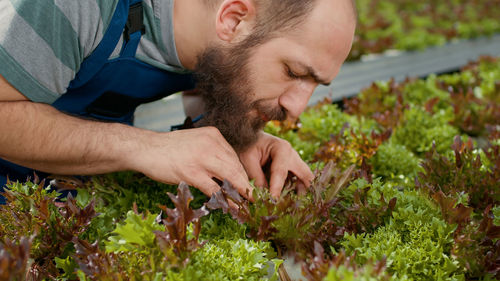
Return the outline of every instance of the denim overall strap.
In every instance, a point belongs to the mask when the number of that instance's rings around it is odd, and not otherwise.
[[[97,47],[88,58],[85,59],[81,65],[80,69],[75,78],[70,84],[68,88],[78,88],[85,84],[102,68],[115,48],[120,39],[127,21],[130,7],[131,6],[141,2],[141,0],[120,0],[117,5],[109,25],[104,35],[102,40]]]

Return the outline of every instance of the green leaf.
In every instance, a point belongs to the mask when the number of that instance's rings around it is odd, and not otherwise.
[[[164,231],[165,227],[159,224],[155,221],[156,215],[147,213],[144,218],[139,214],[134,213],[133,211],[129,211],[125,220],[122,224],[119,224],[113,232],[114,235],[110,237],[105,243],[107,252],[134,251],[139,251],[143,247],[148,248],[154,246],[155,236],[154,231]]]
[[[62,270],[64,272],[63,273],[60,278],[64,278],[66,280],[72,280],[76,278],[76,270],[78,266],[74,260],[70,257],[63,259],[56,257],[55,259],[56,267]]]
[[[77,188],[77,192],[76,201],[79,207],[83,208],[87,206],[91,201],[92,197],[88,190],[87,189]]]
[[[494,221],[495,225],[500,226],[500,205],[498,206],[497,206],[492,210],[494,215]]]

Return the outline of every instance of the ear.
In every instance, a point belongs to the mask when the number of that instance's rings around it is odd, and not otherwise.
[[[250,33],[254,25],[256,16],[256,8],[253,0],[224,0],[221,5],[216,15],[216,31],[218,38],[228,43],[241,40],[241,38]]]

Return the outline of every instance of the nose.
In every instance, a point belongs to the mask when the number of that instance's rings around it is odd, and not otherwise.
[[[296,85],[290,88],[284,93],[280,96],[279,100],[279,104],[286,110],[289,118],[294,120],[298,118],[305,109],[312,94],[317,85],[318,84],[307,81],[299,81]]]

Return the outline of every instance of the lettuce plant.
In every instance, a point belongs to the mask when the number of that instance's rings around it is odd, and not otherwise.
[[[386,142],[379,146],[374,156],[369,159],[369,163],[372,167],[374,174],[383,178],[384,180],[397,182],[404,181],[407,179],[414,180],[420,170],[420,166],[419,165],[420,161],[418,157],[404,146],[393,142]]]
[[[453,142],[453,137],[459,134],[458,130],[449,124],[446,116],[432,115],[420,108],[414,107],[405,112],[404,114],[402,123],[394,129],[394,133],[391,140],[404,146],[415,154],[420,155],[431,150],[434,144],[438,152],[447,151]]]
[[[332,266],[329,271],[327,275],[324,279],[326,281],[381,281],[412,280],[405,277],[407,276],[400,277],[392,276],[383,270],[384,268],[377,265],[373,266],[370,262],[361,267],[350,267],[343,265],[337,266],[339,267]]]
[[[105,250],[99,248],[97,243],[91,244],[82,240],[75,240],[76,253],[74,259],[78,265],[77,273],[81,280],[114,280],[118,279],[137,280],[236,280],[240,279],[253,280],[277,279],[276,269],[282,261],[275,259],[275,253],[269,243],[252,241],[241,237],[245,227],[232,223],[224,224],[228,220],[218,215],[208,218],[202,223],[201,218],[209,213],[203,207],[194,211],[189,206],[193,198],[187,185],[181,184],[177,195],[169,194],[170,199],[174,203],[175,209],[171,209],[165,206],[160,206],[167,218],[147,213],[128,212],[126,219],[119,224],[105,243]],[[211,241],[200,241],[200,234],[204,225],[207,229],[207,234],[203,235]],[[216,234],[231,233],[233,237],[217,238]]]
[[[295,124],[291,127],[287,126],[283,123],[275,121],[268,123],[264,129],[268,133],[272,134],[288,141],[292,146],[299,154],[304,161],[309,162],[313,161],[314,154],[322,142],[319,140],[314,141],[310,140],[305,140],[305,138],[296,132],[300,130]]]
[[[317,177],[311,188],[313,192],[303,196],[295,195],[293,191],[294,185],[286,186],[277,202],[267,190],[255,189],[254,197],[257,201],[251,205],[240,197],[236,190],[226,181],[223,185],[221,190],[212,196],[211,200],[206,205],[211,209],[221,209],[226,213],[228,212],[241,223],[246,223],[249,227],[249,236],[261,240],[271,240],[282,245],[286,245],[287,249],[293,252],[302,252],[312,248],[315,241],[335,240],[341,231],[333,222],[329,214],[332,207],[337,204],[336,195],[343,186],[348,183],[354,167],[342,172],[331,163],[325,167],[321,176]],[[231,201],[239,208],[230,208]]]
[[[319,280],[326,275],[328,270],[316,263],[318,258],[310,255],[323,245],[330,246],[332,250],[325,254],[334,259],[335,253],[333,247],[337,245],[345,233],[359,233],[371,231],[384,224],[386,220],[390,215],[396,203],[396,198],[386,201],[383,194],[370,192],[370,185],[366,180],[360,179],[346,189],[342,189],[350,180],[354,167],[342,172],[330,162],[316,179],[311,188],[312,192],[306,195],[296,195],[291,191],[292,186],[287,187],[278,200],[271,198],[267,190],[256,190],[254,194],[256,202],[250,205],[240,197],[228,182],[224,183],[221,191],[215,194],[207,204],[210,209],[220,209],[231,214],[237,220],[248,225],[249,229],[249,236],[259,240],[272,241],[279,248],[289,253],[303,264],[303,270],[311,275],[312,280]],[[230,208],[231,201],[239,208]]]
[[[424,1],[418,2],[406,0],[393,1],[381,0],[356,0],[359,17],[355,38],[349,60],[358,59],[364,55],[378,53],[393,49],[411,50],[422,49],[429,46],[442,45],[447,42],[459,39],[473,38],[482,35],[490,35],[500,31],[500,23],[497,16],[499,12],[498,0],[490,0],[466,1],[462,0],[450,1]]]
[[[327,281],[346,280],[373,281],[408,280],[407,278],[397,278],[391,275],[386,272],[386,261],[385,259],[375,262],[368,262],[361,266],[354,263],[355,255],[351,256],[346,256],[345,252],[343,251],[331,257],[325,258],[325,253],[323,248],[319,243],[315,243],[314,256],[311,263],[307,265],[303,264],[302,269],[308,280],[323,280]]]
[[[357,96],[350,99],[344,99],[345,112],[349,114],[357,116],[359,118],[367,117],[372,118],[381,126],[386,129],[394,128],[399,122],[399,121],[407,107],[403,100],[403,94],[404,84],[396,83],[394,79],[386,82],[379,81],[377,82],[373,82],[371,86],[362,90]],[[408,79],[405,83],[408,83]]]
[[[175,207],[167,193],[177,193],[177,186],[169,185],[156,182],[140,174],[131,172],[119,172],[110,174],[96,176],[83,183],[79,183],[71,188],[77,188],[78,194],[76,199],[81,201],[83,205],[92,198],[95,202],[95,209],[99,214],[97,218],[93,219],[89,228],[85,233],[84,238],[91,243],[97,240],[101,242],[105,241],[116,227],[118,222],[122,221],[135,204],[139,213],[148,211],[156,213],[162,211],[159,205],[165,205],[169,207]],[[189,187],[193,195],[193,199],[190,204],[194,208],[199,208],[209,199],[199,190]]]
[[[63,203],[57,199],[58,193],[45,188],[43,181],[39,184],[28,182],[24,183],[9,183],[3,195],[7,201],[7,205],[0,205],[0,240],[9,251],[11,255],[17,254],[18,262],[31,262],[26,278],[36,280],[47,278],[54,278],[60,274],[56,267],[55,258],[61,256],[67,256],[72,247],[72,239],[84,233],[92,220],[96,215],[93,201],[83,208],[79,207],[75,199],[70,194]],[[14,267],[17,271],[22,266],[18,264]],[[3,258],[10,260],[8,253]],[[25,258],[29,253],[29,259]]]
[[[487,272],[498,278],[500,274],[500,244],[498,240],[500,236],[500,228],[494,224],[494,216],[492,212],[492,208],[500,205],[500,190],[498,186],[500,179],[499,161],[500,157],[500,150],[498,145],[492,145],[486,152],[487,158],[492,165],[484,169],[480,156],[475,155],[471,140],[464,144],[458,136],[453,144],[454,159],[440,155],[435,151],[429,153],[423,165],[424,172],[419,174],[419,178],[416,186],[429,193],[440,207],[444,218],[451,224],[457,225],[453,252],[466,270],[467,277],[476,278]],[[464,198],[463,194],[468,194]]]
[[[24,237],[18,237],[17,241],[12,241],[7,238],[3,238],[0,242],[0,279],[12,281],[17,280],[23,280],[27,277],[31,275],[29,270],[31,266],[32,261],[30,259],[30,251],[32,242],[32,238],[28,238],[23,236]]]
[[[389,272],[401,278],[407,277],[412,280],[463,280],[463,274],[460,270],[458,261],[453,258],[451,254],[454,227],[442,220],[436,207],[423,196],[414,192],[398,193],[398,203],[387,223],[370,234],[346,234],[342,243],[348,255],[355,254],[355,259],[358,264],[364,264],[370,260],[380,260],[387,257],[387,267]]]
[[[338,135],[332,136],[330,140],[322,145],[317,151],[315,155],[315,161],[325,162],[332,161],[343,168],[353,165],[364,170],[368,173],[370,173],[370,168],[367,164],[369,159],[376,153],[378,147],[391,136],[392,131],[388,130],[379,134],[372,130],[371,134],[357,133],[351,129],[349,133],[345,133],[343,129]]]
[[[453,145],[454,157],[451,159],[438,153],[435,149],[428,153],[426,159],[423,163],[424,172],[419,174],[419,186],[429,190],[433,193],[441,191],[447,195],[455,196],[460,193],[464,192],[468,193],[468,198],[467,205],[472,207],[480,212],[484,210],[490,205],[494,206],[500,204],[500,190],[497,185],[500,181],[500,168],[497,163],[500,157],[499,146],[496,145],[486,150],[486,156],[490,162],[496,164],[488,169],[484,169],[480,156],[474,153],[473,145],[471,140],[465,143],[461,139],[460,137],[456,137]]]

